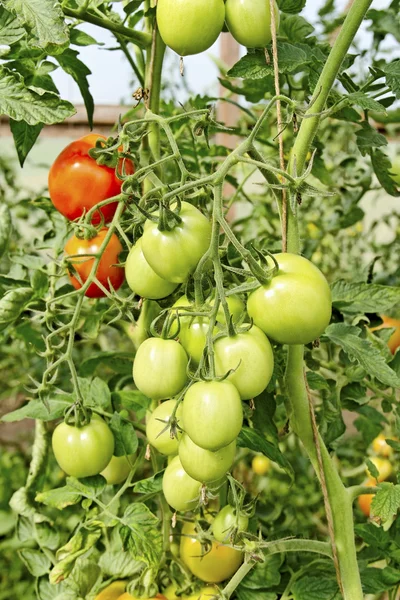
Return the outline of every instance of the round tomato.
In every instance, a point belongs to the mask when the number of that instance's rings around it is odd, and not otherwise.
[[[212,586],[208,586],[204,587],[200,590],[192,595],[182,597],[181,595],[182,600],[210,600],[217,599],[218,597],[218,590]]]
[[[237,42],[246,47],[253,48],[263,48],[269,44],[272,38],[271,31],[271,13],[269,0],[226,0],[226,22],[230,32]],[[275,18],[277,30],[279,29],[279,11],[275,2]]]
[[[388,344],[390,351],[394,354],[400,345],[400,319],[395,319],[384,315],[380,318],[382,318],[383,322],[380,326],[372,328],[371,331],[376,331],[382,329],[393,328],[396,330],[392,334],[389,339]]]
[[[159,338],[149,338],[142,343],[137,352],[134,360],[133,369],[133,378],[138,389],[147,396],[155,400],[161,400],[175,396],[182,390],[187,381],[187,372],[188,358],[186,353],[182,346],[177,342],[173,340],[167,340]]]
[[[199,498],[202,485],[187,474],[182,465],[178,455],[171,460],[164,473],[163,478],[163,491],[165,498],[170,506],[177,511],[189,511],[194,509],[199,503]]]
[[[49,177],[49,193],[55,208],[69,220],[75,220],[101,201],[120,195],[122,182],[117,178],[115,170],[107,166],[98,164],[94,159],[89,156],[89,150],[94,148],[98,139],[107,139],[103,136],[98,134],[89,134],[69,144],[61,153],[50,168]],[[111,202],[100,209],[105,221],[108,222],[113,218],[119,202]],[[133,164],[129,161],[125,161],[124,167],[127,174],[132,174],[134,170]],[[101,222],[101,216],[97,210],[93,215],[92,222],[96,224]]]
[[[178,54],[184,56],[201,53],[211,47],[217,39],[223,28],[225,17],[225,11],[224,0],[190,0],[158,0],[157,7],[157,22],[160,34],[164,42]]]
[[[231,467],[234,460],[236,449],[236,441],[231,442],[230,444],[214,452],[201,448],[193,442],[187,434],[184,434],[179,445],[179,457],[183,467],[188,474],[194,479],[203,483],[213,482],[222,478]],[[225,423],[223,422],[219,424],[222,428]]]
[[[114,449],[114,438],[110,429],[103,419],[93,413],[90,423],[82,427],[71,426],[64,422],[60,423],[54,430],[52,438],[52,444],[55,457],[59,465],[67,474],[77,478],[83,478],[99,474],[107,467],[113,455]]]
[[[243,423],[243,411],[240,396],[235,386],[228,381],[200,381],[193,384],[185,394],[183,405],[183,418],[185,431],[193,442],[202,449],[215,451],[226,446],[235,440],[239,434]]]
[[[235,531],[246,531],[248,527],[249,521],[248,517],[242,515],[238,515],[233,507],[227,504],[217,515],[214,520],[212,526],[212,531],[216,540],[223,543],[229,543],[231,535]]]
[[[400,157],[399,159],[398,157],[394,159],[391,170],[390,170],[392,178],[395,182],[396,183],[400,186]]]
[[[132,468],[134,456],[132,455],[128,457],[124,455],[119,457],[113,455],[110,461],[106,468],[100,473],[106,480],[108,485],[116,485],[124,482],[127,478]]]
[[[329,324],[331,315],[331,294],[329,285],[321,271],[305,258],[294,254],[284,253],[275,255],[279,266],[279,270],[269,283],[262,286],[249,295],[247,306],[248,313],[258,327],[271,339],[281,344],[307,344],[318,338],[324,331]],[[272,259],[268,258],[268,262],[272,266]]]
[[[252,469],[255,474],[260,475],[264,475],[268,473],[270,471],[271,467],[271,462],[269,458],[263,455],[257,455],[253,458],[252,463]]]
[[[72,258],[68,261],[73,267],[73,272],[69,273],[69,278],[75,289],[80,289],[85,283],[91,273],[95,259],[95,257],[87,256],[98,254],[108,232],[107,228],[102,228],[95,237],[89,240],[80,239],[73,235],[68,241],[64,249],[66,255]],[[117,236],[113,233],[100,259],[95,275],[98,280],[107,290],[111,291],[111,285],[114,290],[118,290],[124,281],[125,277],[123,268],[118,265],[118,257],[123,248]],[[105,293],[97,284],[93,282],[89,286],[85,293],[86,297],[95,298],[105,297]]]
[[[274,359],[272,349],[268,339],[258,327],[253,326],[249,331],[232,336],[220,338],[214,343],[216,376],[223,376],[231,370],[235,370],[229,375],[228,380],[234,384],[243,400],[254,398],[264,391],[271,379],[274,366]]]
[[[243,553],[237,550],[213,541],[211,549],[208,553],[203,554],[201,544],[195,537],[190,536],[196,533],[192,523],[186,523],[183,528],[180,546],[180,555],[184,563],[195,576],[208,583],[219,583],[231,577],[238,569],[243,561]]]
[[[127,592],[126,591],[123,595],[119,596],[118,600],[166,600],[168,599],[163,595],[162,594],[158,594],[154,597],[150,599],[144,599],[142,598],[138,599],[138,598],[133,596]]]
[[[186,202],[182,202],[180,213],[181,222],[169,230],[160,230],[157,223],[149,220],[145,222],[142,244],[143,253],[150,266],[159,276],[168,281],[178,283],[184,282],[191,273],[195,270],[200,259],[208,249],[211,238],[211,225],[209,221],[197,208]],[[189,8],[192,10],[192,3]]]
[[[167,455],[172,455],[177,454],[179,441],[181,434],[178,429],[176,433],[177,437],[171,438],[171,432],[169,428],[165,431],[164,431],[170,420],[171,416],[176,404],[175,400],[169,400],[158,406],[150,415],[147,421],[146,428],[146,435],[150,444],[162,454]],[[179,405],[176,414],[176,419],[182,428],[182,405]]]
[[[358,501],[359,506],[362,511],[367,518],[371,517],[370,516],[371,510],[371,505],[375,494],[364,494],[359,496]],[[375,479],[370,479],[363,484],[368,487],[375,487],[376,483]]]
[[[241,298],[237,295],[227,296],[227,302],[231,316],[233,317],[233,323],[238,323],[245,309],[245,305]],[[221,304],[220,304],[217,315],[217,320],[221,323],[226,323],[225,313],[223,308]],[[210,304],[213,305],[214,303],[214,299]]]
[[[393,471],[392,465],[388,459],[384,458],[377,457],[373,457],[369,459],[375,466],[379,472],[378,479],[377,477],[378,482],[386,481],[391,475]],[[368,474],[371,479],[375,479],[369,471],[368,470]]]
[[[97,595],[95,600],[118,600],[124,592],[126,588],[126,581],[115,581],[109,585],[105,588]]]
[[[393,454],[393,449],[386,441],[387,436],[385,434],[381,433],[373,440],[372,445],[374,452],[380,456],[387,458]]]
[[[161,299],[170,295],[176,288],[178,284],[167,281],[158,276],[146,261],[142,251],[142,243],[140,238],[131,249],[125,265],[125,273],[128,285],[134,293],[142,297],[152,299]]]

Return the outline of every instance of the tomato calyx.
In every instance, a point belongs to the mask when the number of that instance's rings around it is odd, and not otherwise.
[[[179,214],[181,209],[181,201],[178,199],[176,202],[176,211],[170,209],[167,205],[162,202],[159,203],[159,209],[158,230],[162,232],[163,231],[172,231],[174,228],[182,223],[182,219]]]
[[[74,426],[80,428],[87,426],[90,422],[92,418],[93,411],[89,408],[85,407],[81,401],[79,399],[70,406],[72,407],[67,408],[64,413],[64,422],[68,425]]]

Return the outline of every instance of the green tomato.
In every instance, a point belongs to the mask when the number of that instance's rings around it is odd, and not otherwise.
[[[142,244],[143,253],[149,265],[159,276],[168,281],[178,283],[184,282],[196,268],[199,261],[208,249],[211,238],[211,225],[209,221],[197,208],[186,202],[182,202],[179,215],[182,221],[170,230],[160,231],[157,223],[149,220],[145,222]]]
[[[179,0],[158,0],[157,7],[157,22],[160,34],[164,42],[178,54],[184,56],[201,53],[211,47],[217,39],[223,28],[225,17],[225,8],[223,0]]]
[[[222,478],[231,467],[235,458],[236,446],[236,441],[231,442],[230,444],[214,452],[209,450],[204,449],[194,443],[187,434],[184,434],[179,445],[179,457],[183,467],[188,474],[194,479],[203,483],[213,482]]]
[[[162,485],[165,498],[171,507],[178,511],[189,511],[194,509],[198,505],[202,484],[187,474],[182,465],[179,457],[177,455],[170,463],[164,472]]]
[[[55,457],[61,469],[71,476],[78,478],[82,478],[96,475],[102,472],[108,465],[113,455],[114,449],[114,437],[106,422],[95,414],[93,414],[90,423],[82,427],[76,427],[63,422],[56,427],[53,433],[52,440],[52,444]]]
[[[229,309],[229,311],[233,318],[233,323],[238,323],[242,315],[245,310],[245,305],[241,298],[237,295],[227,296],[227,302]],[[226,322],[225,313],[221,304],[220,304],[217,315],[217,320],[221,323],[225,324]],[[215,301],[211,301],[211,305],[213,305]]]
[[[279,271],[268,284],[263,285],[252,293],[248,298],[247,307],[248,313],[258,327],[271,339],[281,344],[301,345],[310,343],[319,337],[330,323],[332,306],[330,286],[319,269],[306,259],[294,254],[287,253],[274,255],[279,265]],[[272,265],[272,259],[268,258],[268,262]]]
[[[263,48],[269,44],[272,38],[271,31],[271,13],[269,0],[226,0],[226,22],[230,32],[237,42],[248,48]],[[279,28],[279,10],[275,3],[276,25],[278,31]]]
[[[115,456],[112,456],[111,460],[105,469],[100,473],[106,480],[108,485],[116,485],[124,482],[127,478],[132,468],[133,461],[134,459],[134,455],[128,456],[124,455],[119,457]]]
[[[137,352],[134,360],[133,369],[133,377],[136,385],[139,390],[148,397],[155,400],[161,400],[173,397],[181,391],[187,382],[187,372],[188,358],[186,353],[182,346],[177,342],[173,340],[167,340],[159,338],[149,338],[142,343]]]
[[[212,524],[212,531],[215,539],[222,543],[229,543],[231,535],[235,531],[247,531],[249,520],[247,516],[237,515],[236,510],[231,506],[227,504],[217,515]]]
[[[396,157],[393,161],[392,167],[390,171],[392,175],[391,176],[395,183],[400,186],[400,158]]]
[[[131,290],[136,294],[142,297],[156,300],[164,298],[170,295],[176,288],[178,284],[167,281],[159,276],[150,266],[146,260],[142,251],[142,243],[140,238],[131,249],[125,265],[125,273],[127,282]]]
[[[263,332],[258,327],[254,326],[248,331],[231,337],[227,336],[219,339],[214,343],[216,376],[224,376],[229,370],[235,370],[227,379],[234,384],[243,400],[254,398],[264,391],[271,379],[274,365],[274,359],[271,345]]]
[[[170,429],[163,431],[168,424],[176,404],[175,400],[168,400],[159,405],[151,414],[147,420],[146,429],[146,435],[149,443],[163,455],[173,455],[178,453],[178,446],[181,435],[178,429],[177,433],[177,437],[171,438],[171,433]],[[182,428],[182,405],[179,405],[176,414],[176,419]]]
[[[201,448],[214,451],[224,447],[234,441],[239,434],[243,423],[243,413],[240,396],[234,385],[227,381],[215,382],[199,381],[191,386],[185,394],[183,405],[183,418],[185,431],[193,442]]]

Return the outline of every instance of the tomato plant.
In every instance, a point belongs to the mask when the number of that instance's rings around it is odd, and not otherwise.
[[[250,48],[262,48],[267,46],[271,41],[271,12],[270,3],[262,0],[226,0],[226,22],[230,32],[237,41],[244,46]],[[276,26],[279,30],[279,9],[274,1]]]
[[[75,289],[80,289],[87,281],[94,268],[96,278],[99,282],[106,290],[110,291],[111,289],[118,290],[123,283],[125,278],[123,269],[118,264],[118,258],[123,248],[117,236],[113,233],[100,257],[100,250],[103,245],[108,234],[108,230],[104,228],[100,230],[94,238],[88,239],[81,239],[73,235],[67,242],[65,246],[65,254],[68,259],[68,272],[70,280]],[[85,291],[85,295],[91,298],[97,298],[106,296],[106,292],[95,283],[91,283]],[[96,259],[99,255],[98,263],[95,267]]]

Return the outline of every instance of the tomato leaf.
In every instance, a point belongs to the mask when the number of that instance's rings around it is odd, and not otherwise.
[[[9,208],[5,203],[0,206],[0,258],[3,256],[7,249],[9,237],[10,237],[12,226],[11,214]]]
[[[109,423],[110,428],[114,434],[115,444],[114,455],[118,457],[119,456],[130,455],[135,453],[138,447],[138,440],[135,429],[131,423],[121,418],[121,416],[115,412]]]
[[[162,534],[159,520],[148,508],[144,503],[135,503],[129,505],[121,519],[122,525],[120,529],[120,534],[124,548],[129,551],[132,557],[136,560],[141,560],[145,562],[149,565],[158,565],[162,554]]]
[[[294,475],[292,466],[280,450],[278,446],[266,440],[262,433],[258,430],[247,427],[243,427],[237,439],[237,446],[247,448],[256,452],[260,452],[281,466],[293,481]]]
[[[396,516],[398,511],[400,508],[400,485],[395,485],[392,483],[385,482],[380,484],[379,489],[372,502],[371,509],[373,514],[381,519],[382,523],[390,522]]]
[[[16,148],[20,165],[23,167],[25,160],[40,134],[41,131],[44,125],[42,122],[35,125],[30,125],[24,121],[16,121],[10,118],[10,128],[14,139],[14,143]]]
[[[38,493],[35,498],[36,501],[51,507],[61,510],[67,507],[79,503],[82,497],[78,491],[72,489],[69,485],[63,487],[50,490],[43,492]]]
[[[307,575],[294,582],[292,590],[294,600],[341,600],[342,596],[338,588],[337,582],[332,578],[328,578],[321,575],[317,576],[311,576]]]
[[[362,282],[349,282],[342,280],[337,280],[331,286],[333,304],[337,309],[346,314],[385,313],[395,306],[400,304],[400,288],[375,284],[370,284]]]
[[[71,400],[69,396],[65,396],[65,399],[47,399],[45,403],[38,400],[32,400],[23,406],[1,417],[1,421],[6,422],[16,422],[25,419],[38,419],[44,421],[51,421],[59,418],[63,416],[65,409],[71,406]]]
[[[18,554],[21,559],[31,574],[35,577],[39,577],[44,575],[48,573],[51,566],[51,561],[42,551],[27,548],[19,551]]]
[[[16,321],[33,297],[33,290],[30,288],[18,288],[8,291],[0,300],[0,331],[4,329],[9,325]]]
[[[78,85],[84,101],[87,113],[89,126],[92,130],[93,126],[94,101],[89,89],[88,76],[92,74],[90,70],[78,57],[78,52],[71,49],[67,49],[61,54],[59,54],[55,57],[58,62],[64,71],[70,75]]]
[[[135,483],[132,489],[133,493],[141,493],[145,494],[152,493],[156,493],[162,490],[162,482],[164,471],[161,471],[150,477],[146,479],[143,479]]]

